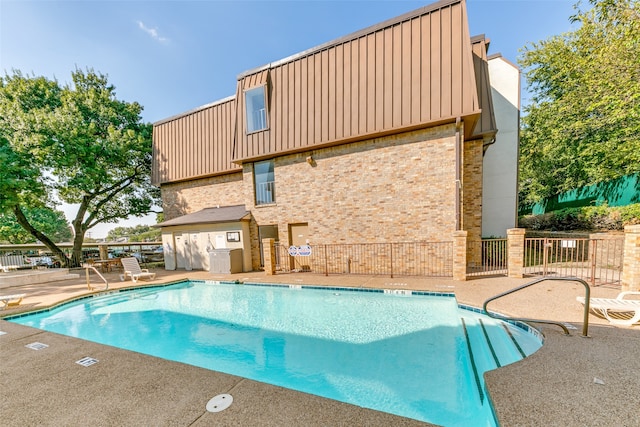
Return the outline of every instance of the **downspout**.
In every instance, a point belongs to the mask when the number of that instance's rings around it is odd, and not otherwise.
[[[462,191],[461,174],[462,148],[461,143],[461,117],[456,117],[455,144],[455,153],[456,159],[455,170],[455,185],[456,189],[455,194],[456,229],[456,231],[461,230],[461,189]]]

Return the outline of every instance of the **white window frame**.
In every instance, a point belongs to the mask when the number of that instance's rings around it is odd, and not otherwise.
[[[253,166],[254,191],[255,195],[255,202],[256,206],[275,204],[276,203],[275,172],[275,161],[271,159],[266,161],[255,162]],[[260,164],[270,164],[270,166],[272,176],[272,180],[263,180],[259,181],[257,178],[257,174],[256,170]],[[265,175],[264,173],[260,175]]]
[[[266,95],[266,85],[261,85],[250,88],[244,91],[245,113],[246,133],[249,134],[266,130],[268,127],[267,100]],[[263,103],[262,108],[256,109],[253,104],[255,99],[256,99],[260,96],[255,93],[259,90],[262,90]]]

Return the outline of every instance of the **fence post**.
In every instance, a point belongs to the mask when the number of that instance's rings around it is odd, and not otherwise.
[[[276,264],[275,243],[275,239],[271,238],[266,238],[262,240],[263,246],[264,271],[268,275],[276,275]]]
[[[393,243],[391,243],[390,246],[390,269],[391,267],[390,277],[393,278]]]
[[[590,272],[591,282],[591,286],[595,286],[596,280],[597,256],[598,244],[598,240],[591,240],[591,238],[588,242],[589,246],[588,251],[589,249],[589,255],[591,266]]]
[[[524,278],[524,265],[525,243],[525,234],[526,230],[521,228],[507,229],[507,247],[508,277],[513,278]]]
[[[623,267],[621,283],[621,291],[636,291],[640,290],[640,225],[625,226],[623,263]]]
[[[467,230],[458,230],[453,233],[453,280],[466,281],[467,265]]]
[[[325,243],[324,248],[324,258],[325,262],[324,264],[325,276],[328,276],[328,267],[327,250],[327,246]]]

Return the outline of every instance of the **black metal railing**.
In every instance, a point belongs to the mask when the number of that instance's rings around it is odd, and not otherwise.
[[[453,277],[453,242],[401,242],[395,243],[329,244],[304,246],[302,252],[299,248],[276,245],[276,269],[285,272],[300,271],[298,272],[310,271],[325,274],[350,274],[373,275],[406,276]]]

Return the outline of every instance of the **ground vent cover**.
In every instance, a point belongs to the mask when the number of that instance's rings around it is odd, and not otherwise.
[[[75,363],[85,367],[87,367],[95,364],[98,363],[98,360],[90,357],[85,357],[81,359],[75,362]]]
[[[49,345],[43,343],[37,342],[33,342],[35,343],[31,343],[24,346],[33,350],[39,350],[44,349],[49,347]]]

